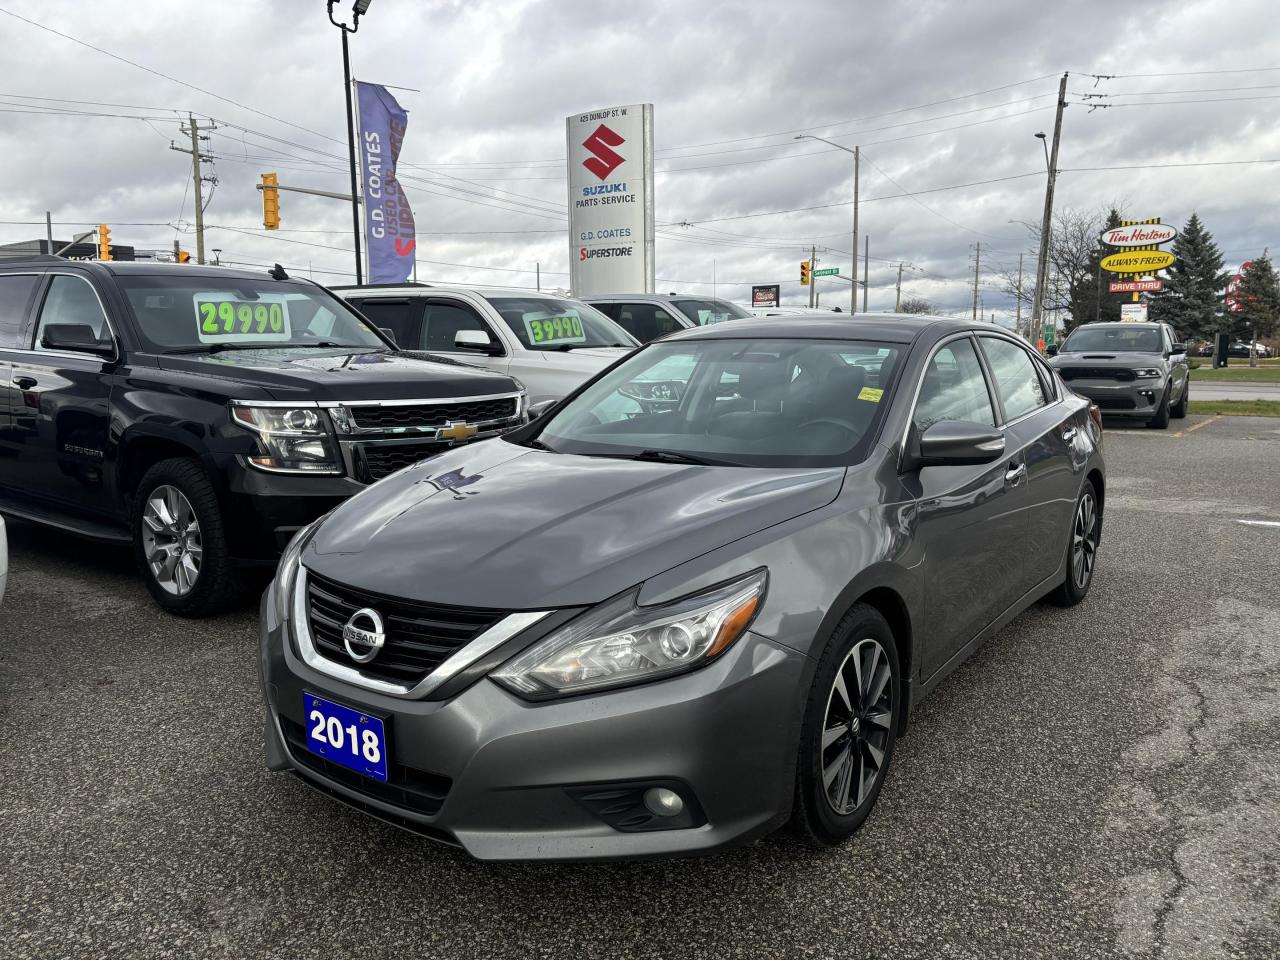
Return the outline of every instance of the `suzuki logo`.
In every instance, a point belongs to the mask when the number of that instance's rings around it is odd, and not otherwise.
[[[621,146],[625,142],[624,138],[602,123],[582,144],[593,156],[583,162],[584,167],[603,181],[619,166],[626,161],[624,157],[612,148]]]

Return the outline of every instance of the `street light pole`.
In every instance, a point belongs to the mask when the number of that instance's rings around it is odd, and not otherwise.
[[[1048,172],[1044,208],[1040,236],[1035,289],[1032,310],[1033,344],[1043,335],[1042,318],[1042,308],[1047,277],[1047,267],[1058,156],[1068,74],[1064,73],[1060,81],[1051,155],[1046,145],[1046,160]],[[1036,133],[1042,144],[1046,136],[1042,133]]]
[[[332,24],[341,30],[344,80],[344,97],[347,119],[353,231],[356,282],[363,285],[363,273],[360,214],[356,150],[356,135],[352,97],[352,83],[347,35],[357,33],[360,16],[367,11],[372,0],[356,0],[353,6],[351,27],[333,18],[333,9],[337,0],[328,0],[328,15]]]
[[[852,242],[851,249],[852,263],[850,315],[855,314],[857,310],[859,217],[860,146],[850,148],[819,136],[808,134],[800,134],[795,137],[796,140],[807,139],[818,140],[843,151],[852,154],[854,158]],[[866,278],[864,270],[864,288]]]

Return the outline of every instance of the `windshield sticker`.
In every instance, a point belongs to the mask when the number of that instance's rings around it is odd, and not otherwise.
[[[562,344],[580,344],[586,342],[586,337],[580,317],[575,315],[551,316],[541,316],[526,314],[523,318],[530,344],[534,346],[550,346]]]
[[[198,336],[200,343],[223,343],[275,341],[290,341],[291,332],[287,299],[279,295],[263,294],[255,300],[242,300],[221,292],[201,292],[193,295]]]
[[[875,403],[879,403],[883,395],[883,389],[867,387],[863,387],[858,395],[858,399]]]

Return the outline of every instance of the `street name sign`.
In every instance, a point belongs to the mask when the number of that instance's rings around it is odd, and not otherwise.
[[[839,275],[840,271],[838,267],[833,268],[826,268],[814,271],[812,276],[819,277],[832,276]]]

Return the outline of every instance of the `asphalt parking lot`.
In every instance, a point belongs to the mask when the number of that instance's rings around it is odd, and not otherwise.
[[[779,837],[715,858],[644,863],[554,865],[484,864],[363,817],[262,766],[255,659],[256,605],[215,621],[172,620],[153,606],[124,551],[94,547],[31,526],[11,526],[12,569],[0,623],[0,957],[717,957],[982,958],[1048,957],[1273,958],[1280,954],[1280,524],[1280,463],[1280,420],[1191,417],[1165,432],[1119,427],[1107,431],[1109,486],[1099,571],[1089,600],[1069,611],[1037,605],[1000,634],[925,701],[900,747],[880,804],[862,832],[842,849],[817,854]]]

